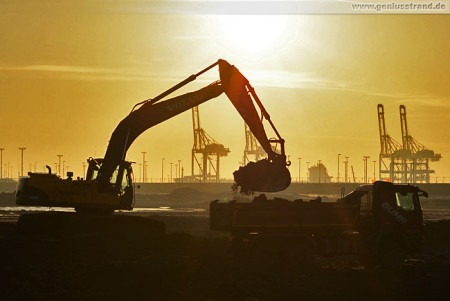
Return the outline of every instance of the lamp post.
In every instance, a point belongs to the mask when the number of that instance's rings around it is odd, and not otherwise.
[[[364,166],[364,183],[367,183],[367,161],[369,157],[370,159],[370,156],[363,156]]]
[[[166,158],[162,158],[162,166],[161,164],[162,171],[161,176],[162,174],[161,181],[163,184],[164,182],[164,175],[163,177],[164,173],[164,159]]]
[[[181,160],[178,160],[178,165],[179,169],[178,174],[178,178],[181,178]]]
[[[145,158],[146,152],[141,152],[143,156],[142,167],[142,183],[145,183],[146,181],[146,168],[145,161],[146,163]]]
[[[309,170],[310,161],[305,162],[307,163],[307,182],[309,182],[310,171]]]
[[[320,175],[321,167],[321,161],[323,160],[318,160],[318,183],[322,182],[321,181],[321,173]]]
[[[172,170],[173,164],[171,161],[170,166],[170,184],[172,181]]]
[[[63,160],[63,170],[62,177],[64,177],[65,171],[65,162],[67,161]]]
[[[61,174],[61,159],[63,156],[64,155],[60,154],[56,156],[59,158],[58,172],[60,176]]]
[[[3,178],[3,160],[2,160],[4,148],[0,148],[0,179]]]
[[[373,179],[376,180],[376,162],[378,161],[374,160],[373,162],[374,164]]]
[[[25,149],[26,151],[26,148],[24,147],[19,147],[19,150],[21,150],[21,175],[23,178],[23,153]]]
[[[339,184],[340,172],[340,158],[341,154],[339,152],[337,159],[337,170],[338,168],[337,175],[337,181]]]
[[[139,165],[139,182],[143,183],[142,180],[142,163],[137,164]]]
[[[175,163],[175,177],[174,182],[178,174],[178,165],[179,164]]]
[[[301,181],[301,159],[303,158],[299,157],[298,156],[299,164],[299,184]]]
[[[347,156],[345,157],[346,161],[344,161],[345,167],[345,181],[347,184],[348,180],[348,161],[349,157]]]
[[[86,166],[86,162],[82,162],[83,170],[83,176],[86,177],[86,171],[85,173]]]

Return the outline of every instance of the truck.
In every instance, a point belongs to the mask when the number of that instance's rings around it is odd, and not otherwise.
[[[415,186],[379,181],[364,185],[332,202],[323,202],[320,197],[306,201],[302,199],[291,201],[279,198],[269,199],[263,194],[256,197],[250,202],[234,201],[226,202],[214,201],[210,203],[210,229],[217,231],[225,231],[230,234],[232,250],[237,255],[249,258],[263,264],[287,264],[294,267],[304,267],[312,265],[316,256],[332,256],[348,254],[356,255],[362,265],[366,267],[380,266],[384,268],[399,269],[407,256],[420,256],[424,241],[424,225],[420,197],[428,197],[427,193]]]

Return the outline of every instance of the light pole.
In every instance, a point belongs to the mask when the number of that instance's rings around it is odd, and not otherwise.
[[[305,162],[307,163],[307,182],[309,182],[310,171],[309,170],[310,161]]]
[[[178,160],[178,166],[179,170],[178,173],[178,177],[181,178],[181,160]]]
[[[139,165],[139,180],[142,184],[143,183],[142,180],[142,163],[137,164]]]
[[[164,175],[163,177],[164,173],[164,159],[166,158],[162,158],[162,163],[161,168],[162,166],[162,171],[161,176],[162,174],[161,181],[163,184],[164,182]]]
[[[373,162],[374,164],[373,179],[376,180],[376,162],[378,161],[374,160]]]
[[[301,159],[303,158],[299,157],[298,156],[299,164],[299,184],[301,181]]]
[[[0,148],[0,179],[3,178],[3,160],[2,160],[4,148]]]
[[[321,173],[320,175],[321,167],[321,160],[318,160],[318,183],[322,182],[321,181]]]
[[[83,170],[83,177],[87,176],[86,175],[85,168],[86,170],[86,162],[82,162]]]
[[[65,171],[65,162],[67,161],[63,160],[63,170],[62,177],[64,177]]]
[[[19,147],[19,150],[21,150],[21,175],[23,178],[23,153],[25,149],[26,151],[26,148],[24,147]]]
[[[60,176],[61,174],[61,159],[63,156],[64,155],[60,154],[56,156],[59,158],[58,172]]]
[[[369,157],[370,159],[370,156],[363,156],[364,166],[364,183],[367,183],[367,161]]]
[[[170,182],[172,182],[172,170],[173,164],[171,161],[170,166]]]
[[[145,161],[146,163],[145,158],[146,152],[141,152],[143,156],[142,167],[142,183],[145,183],[146,181],[146,166]]]
[[[348,161],[349,157],[347,156],[345,157],[346,161],[344,161],[345,167],[345,181],[347,184],[348,180]]]
[[[340,172],[340,158],[341,154],[339,152],[337,159],[338,160],[337,163],[337,169],[338,167],[337,176],[337,181],[339,184]]]

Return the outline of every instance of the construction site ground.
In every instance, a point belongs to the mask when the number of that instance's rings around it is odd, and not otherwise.
[[[173,210],[163,208],[159,211],[149,209],[126,213],[119,212],[110,217],[79,217],[73,212],[58,212],[54,210],[26,212],[4,207],[0,212],[0,300],[449,300],[448,280],[450,276],[450,220],[427,220],[426,248],[423,260],[409,260],[400,273],[384,272],[378,269],[368,270],[360,266],[354,257],[316,258],[316,267],[299,270],[282,264],[276,266],[237,260],[229,254],[229,236],[225,233],[210,231],[208,211],[202,207]]]

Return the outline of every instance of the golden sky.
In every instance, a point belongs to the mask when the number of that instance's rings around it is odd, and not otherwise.
[[[25,168],[34,163],[41,172],[45,164],[53,166],[59,153],[76,175],[81,175],[83,161],[90,156],[103,157],[112,131],[137,102],[157,95],[173,85],[221,58],[235,65],[251,82],[286,142],[286,151],[293,162],[291,169],[293,177],[298,177],[298,157],[302,157],[302,177],[306,176],[306,160],[313,164],[322,159],[332,176],[337,177],[337,153],[349,156],[357,177],[362,177],[363,155],[371,156],[370,161],[378,160],[379,144],[376,104],[384,103],[388,133],[397,141],[401,141],[398,107],[406,104],[410,133],[425,146],[442,154],[443,160],[432,165],[440,179],[445,176],[450,180],[450,63],[450,20],[448,16],[424,15],[246,15],[242,16],[179,14],[163,14],[145,11],[145,2],[127,1],[109,1],[120,5],[106,7],[95,1],[38,2],[39,1],[1,1],[0,10],[0,146],[5,148],[3,161],[12,163],[15,176],[20,157],[18,147],[25,146]],[[161,158],[165,158],[166,177],[170,162],[182,161],[185,176],[190,174],[190,157],[193,140],[191,113],[186,112],[151,129],[139,137],[128,153],[128,159],[141,162],[141,151],[146,151],[149,162],[149,177],[161,177]],[[231,150],[229,156],[222,159],[222,176],[229,178],[242,160],[244,145],[244,124],[231,104],[224,95],[199,107],[202,125],[208,133]],[[218,71],[214,69],[183,91],[194,90],[218,79]],[[373,162],[369,167],[369,174],[373,173]]]

